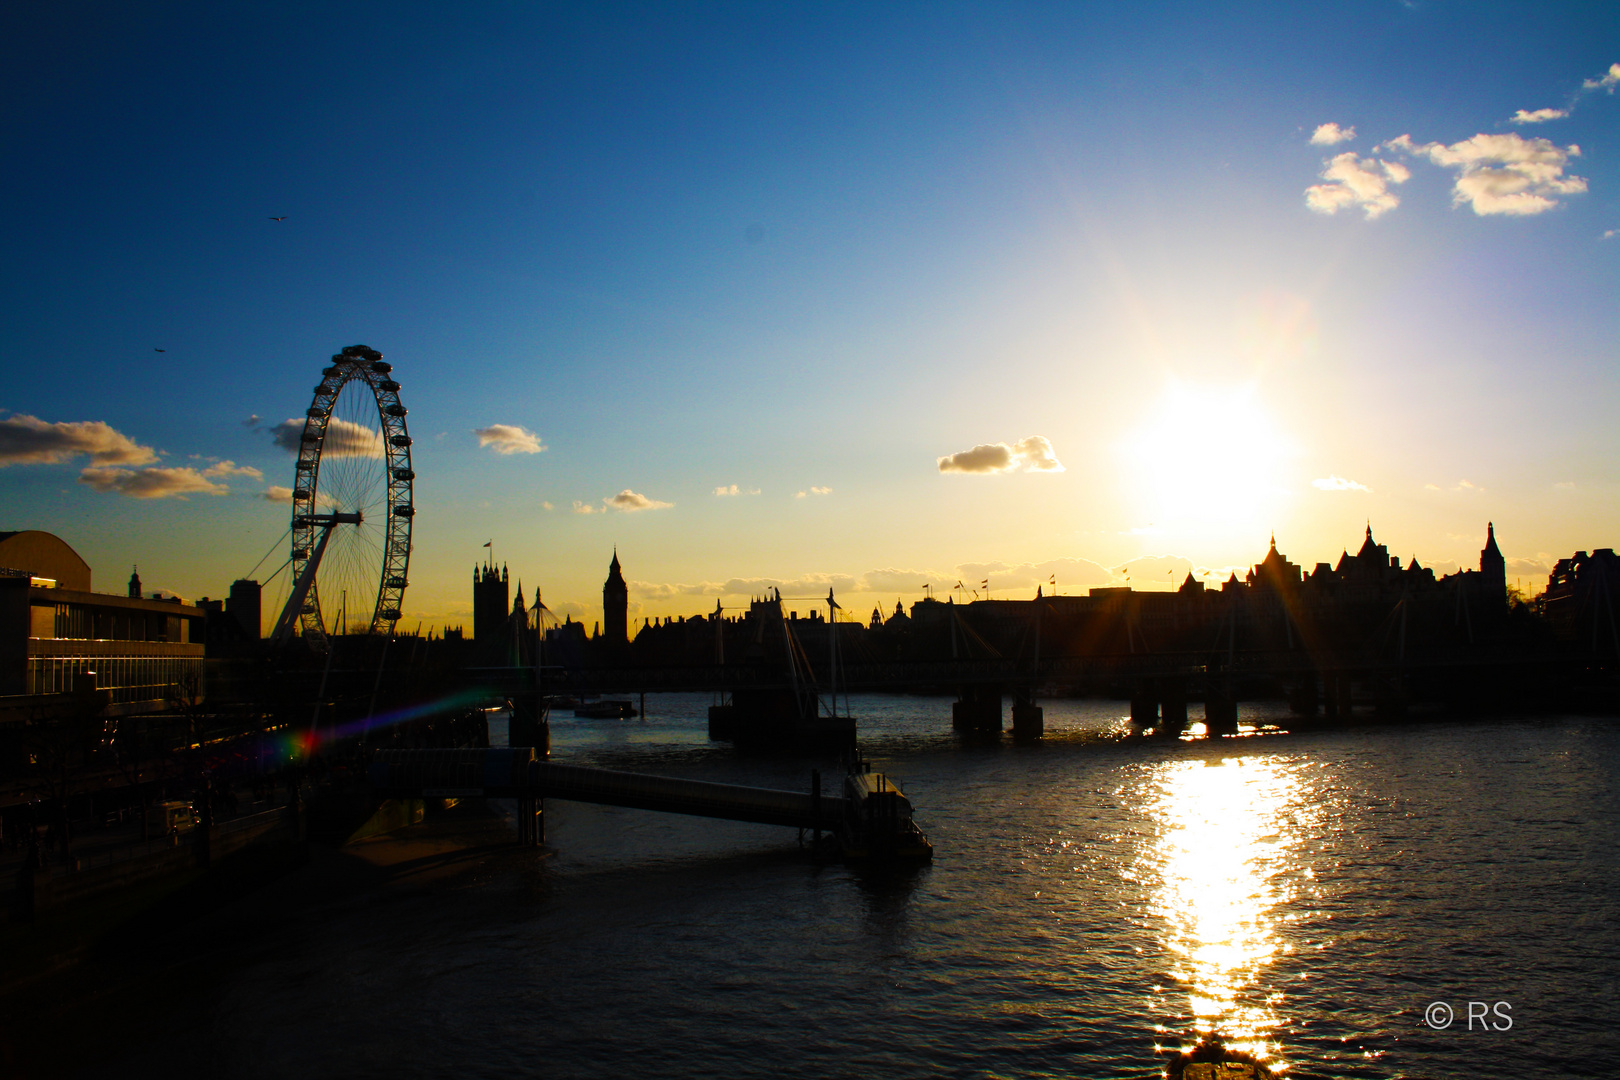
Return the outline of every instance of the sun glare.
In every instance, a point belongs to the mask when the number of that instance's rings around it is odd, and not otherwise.
[[[1263,533],[1276,525],[1274,518],[1283,499],[1283,470],[1290,447],[1251,385],[1224,388],[1173,384],[1153,405],[1121,447],[1124,463],[1123,478],[1129,503],[1140,518],[1136,526],[1153,525],[1156,532],[1181,535],[1192,533]]]

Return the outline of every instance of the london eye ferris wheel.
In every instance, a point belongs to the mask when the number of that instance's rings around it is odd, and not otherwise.
[[[392,633],[401,615],[408,574],[414,509],[411,446],[399,385],[382,354],[362,344],[344,348],[323,372],[306,415],[298,449],[292,497],[291,544],[292,589],[271,637],[283,643],[297,630],[311,643],[324,649],[328,635],[344,633]]]

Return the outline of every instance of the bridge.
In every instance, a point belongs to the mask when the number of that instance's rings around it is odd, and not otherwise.
[[[538,758],[533,747],[509,747],[377,751],[367,771],[374,796],[385,798],[512,798],[518,800],[520,840],[535,845],[544,839],[542,804],[547,798],[796,828],[813,833],[818,847],[822,831],[834,834],[847,857],[928,858],[932,849],[912,822],[910,802],[888,776],[870,771],[856,759],[841,796],[823,795],[819,770],[812,773],[812,789],[807,793],[660,776],[554,763]]]

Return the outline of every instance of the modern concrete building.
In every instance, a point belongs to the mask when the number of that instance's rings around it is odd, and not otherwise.
[[[51,707],[96,692],[104,702],[107,716],[165,709],[177,693],[198,697],[203,694],[204,612],[176,598],[157,599],[92,592],[90,567],[66,542],[47,532],[0,533],[0,722]]]

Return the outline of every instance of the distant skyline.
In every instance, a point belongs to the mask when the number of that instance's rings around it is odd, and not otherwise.
[[[330,354],[363,342],[394,363],[415,441],[416,537],[402,627],[471,625],[471,568],[492,551],[558,614],[594,623],[615,545],[630,585],[631,621],[735,606],[773,586],[794,597],[836,590],[852,616],[962,583],[1000,597],[1114,584],[1155,589],[1257,563],[1270,540],[1304,567],[1358,548],[1367,522],[1391,552],[1444,573],[1474,565],[1493,520],[1509,578],[1540,588],[1555,560],[1620,538],[1620,9],[1611,4],[1374,2],[1309,5],[513,5],[45,6],[8,12],[0,38],[7,217],[0,225],[5,361],[0,371],[0,528],[56,532],[91,562],[97,589],[117,592],[135,562],[148,589],[220,598],[267,553],[259,578],[283,562],[299,424]]]

